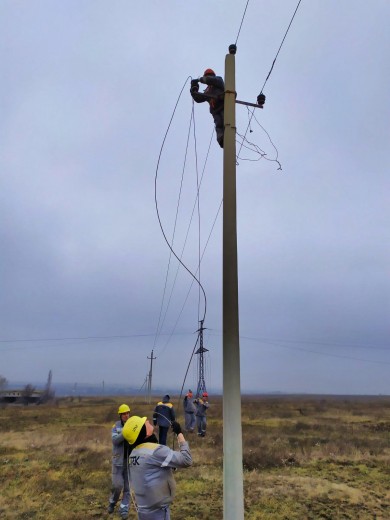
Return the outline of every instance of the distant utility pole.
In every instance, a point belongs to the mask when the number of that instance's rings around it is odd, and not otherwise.
[[[50,369],[48,376],[47,382],[44,389],[42,396],[42,402],[46,402],[52,399],[53,399],[55,393],[52,389],[52,370]]]
[[[52,370],[50,369],[48,376],[48,377],[45,390],[47,397],[51,396],[52,394]]]
[[[148,373],[145,378],[145,380],[141,388],[142,389],[145,384],[145,392],[146,390],[145,399],[145,403],[149,402],[148,401],[148,394],[147,396],[148,390],[148,380],[149,378]]]
[[[203,329],[204,331],[203,323],[203,319],[200,322],[200,327],[198,331],[199,335],[199,341],[200,345],[198,350],[194,353],[199,355],[198,370],[198,382],[196,394],[196,398],[202,395],[202,393],[207,391],[206,386],[204,374],[204,353],[208,351],[208,349],[204,348],[203,343]]]
[[[238,301],[237,246],[236,197],[236,129],[235,106],[235,61],[236,45],[230,45],[225,61],[224,134],[223,175],[223,424],[223,497],[223,516],[224,520],[244,520],[243,470],[242,463],[242,436],[241,413],[240,367]]]
[[[150,367],[148,379],[148,400],[149,404],[151,402],[152,384],[152,372],[153,360],[157,358],[155,357],[153,357],[153,349],[151,352],[151,357],[147,357],[147,359],[150,359]]]

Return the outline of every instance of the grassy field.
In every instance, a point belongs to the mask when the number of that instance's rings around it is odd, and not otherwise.
[[[244,396],[242,405],[245,518],[249,520],[360,519],[390,519],[390,397],[274,397]],[[130,404],[133,414],[150,416],[154,406],[125,397],[121,398],[84,398],[80,401],[59,400],[55,405],[9,406],[0,410],[0,519],[50,519],[69,520],[119,518],[116,513],[110,518],[106,513],[110,485],[111,457],[110,429],[116,418],[116,410],[121,401]],[[207,435],[204,439],[193,435],[188,436],[194,460],[194,467],[176,472],[177,496],[171,509],[174,520],[222,519],[222,398],[211,398]],[[128,518],[137,518],[133,509]]]

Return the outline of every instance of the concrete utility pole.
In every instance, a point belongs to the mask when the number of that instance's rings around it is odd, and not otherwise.
[[[145,403],[148,403],[148,377],[149,379],[148,373],[145,378],[145,380],[141,388],[142,389],[145,384],[145,393],[146,391],[145,398]]]
[[[155,357],[153,357],[153,349],[151,352],[151,358],[147,357],[147,359],[150,359],[150,368],[148,380],[148,400],[149,404],[151,402],[152,384],[152,370],[153,360],[157,358]]]
[[[223,472],[224,520],[244,520],[243,470],[242,459],[241,393],[240,386],[239,320],[238,313],[237,237],[236,206],[236,131],[235,108],[235,61],[236,45],[230,45],[229,52],[225,59],[224,135],[223,176],[223,419],[224,423],[223,434]]]

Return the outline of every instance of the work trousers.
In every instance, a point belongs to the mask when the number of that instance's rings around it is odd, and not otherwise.
[[[224,114],[223,110],[219,112],[214,114],[213,113],[214,124],[215,122],[216,137],[219,144],[223,149],[224,126]]]
[[[198,435],[204,435],[206,432],[206,427],[207,421],[206,416],[196,416],[196,420],[197,424]]]
[[[120,511],[128,511],[129,507],[130,498],[130,494],[128,472],[128,466],[126,461],[123,466],[112,466],[112,485],[111,494],[109,500],[110,504],[116,504],[120,497],[122,490],[123,490],[122,500],[120,506]]]
[[[157,511],[151,512],[142,512],[138,511],[138,520],[170,520],[170,511],[169,506],[165,506],[167,507],[162,508]]]
[[[194,412],[185,412],[185,430],[188,431],[193,431],[195,426],[195,417]]]
[[[166,445],[167,443],[167,436],[169,428],[170,427],[159,426],[159,444]]]

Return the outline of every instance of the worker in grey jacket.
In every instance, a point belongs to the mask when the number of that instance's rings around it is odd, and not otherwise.
[[[214,120],[216,132],[217,140],[222,149],[223,148],[224,126],[224,94],[225,88],[223,79],[219,76],[216,76],[215,72],[211,69],[206,69],[202,77],[191,81],[191,90],[190,88],[191,95],[195,102],[200,103],[207,101],[209,104],[209,110]],[[207,85],[207,87],[203,93],[199,93],[199,82]]]
[[[207,411],[209,407],[208,396],[208,392],[203,392],[202,398],[198,398],[194,400],[197,409],[195,415],[196,415],[196,419],[198,432],[198,436],[204,437],[206,433],[207,419]]]
[[[167,435],[170,427],[172,423],[176,418],[174,409],[172,403],[170,403],[170,397],[167,393],[161,401],[157,403],[153,415],[153,424],[159,426],[159,443],[165,445],[166,445],[167,441]]]
[[[109,498],[108,513],[112,514],[123,490],[121,503],[119,509],[119,513],[122,519],[127,519],[128,515],[130,496],[128,473],[128,466],[129,444],[124,438],[123,433],[123,429],[130,416],[130,409],[128,405],[122,404],[118,408],[119,420],[112,426],[112,485],[111,494]]]
[[[185,430],[188,432],[193,432],[195,424],[196,419],[195,418],[195,407],[193,397],[193,393],[191,389],[189,390],[185,397],[184,396],[183,404],[185,419]]]
[[[174,497],[176,485],[173,475],[173,469],[191,466],[192,458],[188,444],[185,440],[179,423],[173,421],[172,428],[177,437],[180,451],[175,451],[164,445],[158,444],[154,431],[153,425],[144,417],[132,416],[126,423],[123,430],[124,437],[131,445],[132,449],[129,462],[131,487],[134,492],[138,516],[138,520],[170,520],[170,505]]]

